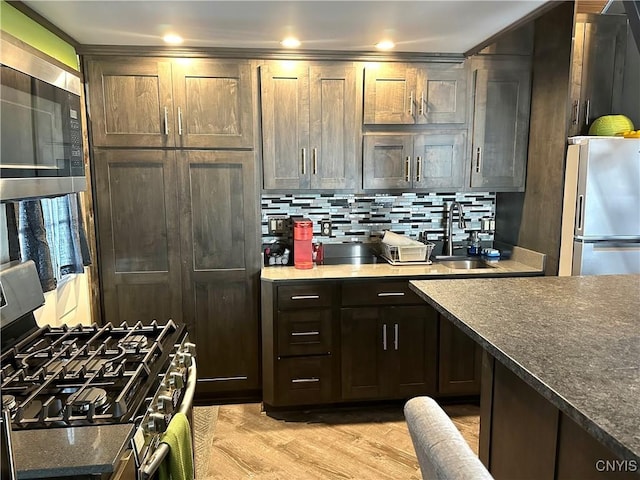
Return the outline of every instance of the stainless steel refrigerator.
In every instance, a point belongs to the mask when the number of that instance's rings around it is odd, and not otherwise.
[[[640,273],[640,139],[615,137],[574,137],[575,144],[568,145],[563,206],[559,275],[592,275]]]

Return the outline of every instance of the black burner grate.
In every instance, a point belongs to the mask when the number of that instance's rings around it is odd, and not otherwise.
[[[170,320],[166,325],[123,324],[117,327],[110,324],[103,326],[43,327],[2,354],[0,376],[3,401],[10,400],[13,426],[17,428],[36,428],[103,423],[119,423],[129,421],[140,408],[154,383],[168,366],[170,353],[185,330]]]

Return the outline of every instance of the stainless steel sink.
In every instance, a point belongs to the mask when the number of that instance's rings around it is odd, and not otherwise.
[[[452,269],[461,269],[465,270],[474,269],[495,268],[483,260],[478,258],[458,257],[447,257],[438,259],[437,256],[434,262],[442,265]]]

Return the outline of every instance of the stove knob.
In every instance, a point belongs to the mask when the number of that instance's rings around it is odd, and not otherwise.
[[[147,427],[150,432],[159,433],[166,431],[167,426],[167,422],[165,414],[160,413],[151,413],[149,416]]]
[[[187,368],[191,366],[192,362],[192,355],[188,352],[179,352],[176,356],[178,366]]]
[[[172,413],[174,408],[173,402],[171,396],[167,394],[157,396],[157,408],[159,412],[166,413]]]
[[[194,355],[196,354],[195,347],[196,349],[196,345],[193,343],[189,342],[185,342],[183,345],[183,351],[187,352],[192,355]]]
[[[169,375],[169,385],[174,389],[179,389],[183,387],[184,385],[184,380],[181,372],[176,371],[174,372],[170,372]]]

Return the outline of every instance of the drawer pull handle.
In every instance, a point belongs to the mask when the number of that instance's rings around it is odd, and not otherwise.
[[[319,295],[296,295],[298,296],[293,296],[292,295],[291,300],[299,300],[314,299],[318,299],[320,298]]]
[[[207,382],[231,381],[246,380],[249,378],[246,376],[233,376],[231,377],[217,377],[209,379],[202,379],[202,381]]]
[[[377,294],[379,298],[380,297],[384,297],[399,296],[403,296],[406,294],[403,292],[381,292]]]
[[[291,336],[309,336],[318,335],[321,333],[318,331],[308,331],[304,332],[293,332],[292,331]]]
[[[321,379],[313,377],[315,378],[299,378],[293,379],[292,378],[291,383],[316,383],[321,381],[319,380]]]

